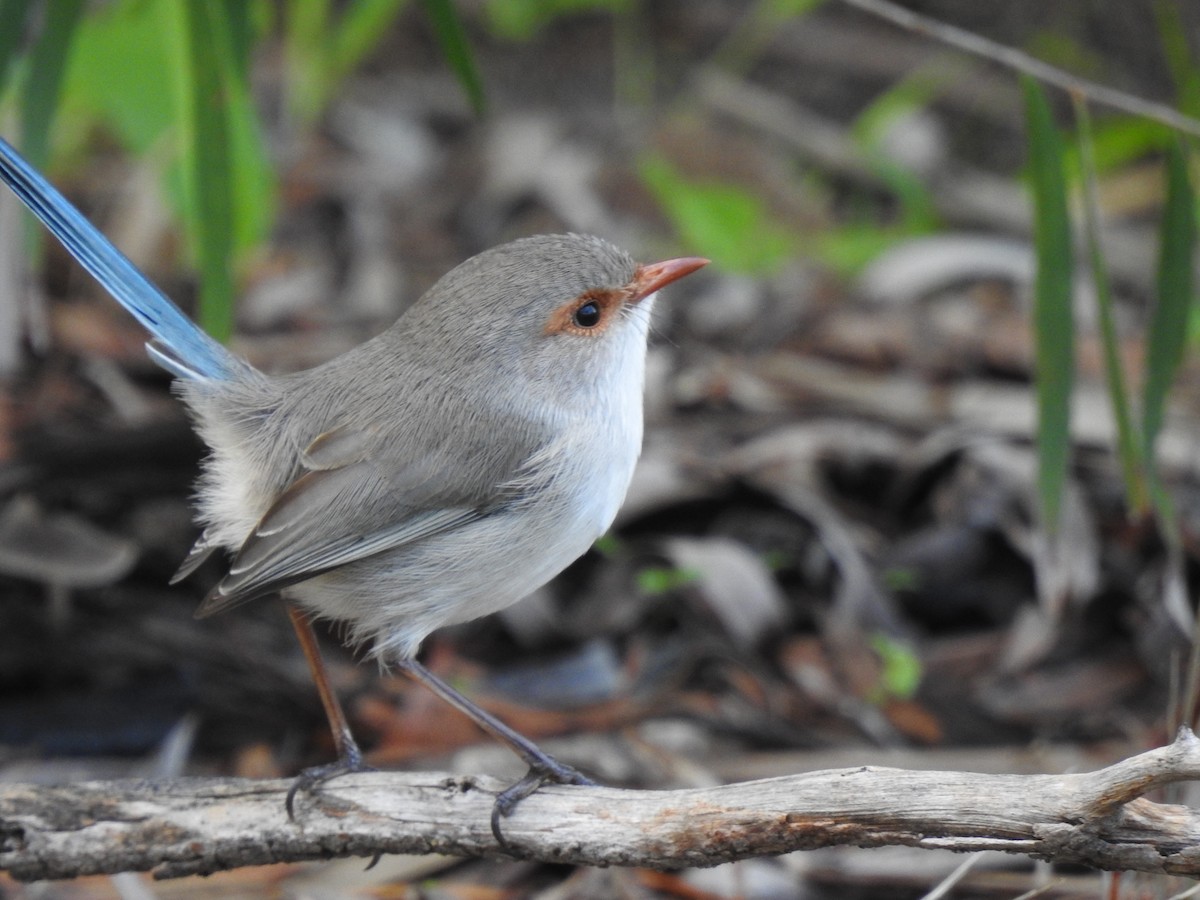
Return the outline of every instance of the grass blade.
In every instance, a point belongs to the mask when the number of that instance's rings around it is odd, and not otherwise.
[[[181,3],[175,7],[176,23],[183,50],[181,57],[183,151],[187,201],[185,205],[200,278],[199,320],[203,328],[219,340],[226,341],[233,331],[232,233],[233,229],[232,179],[229,131],[225,107],[226,79],[234,73],[225,72],[222,49],[229,50],[223,4]]]
[[[1054,123],[1045,94],[1035,79],[1023,77],[1034,210],[1034,239],[1037,264],[1033,316],[1036,362],[1038,490],[1043,525],[1050,535],[1056,535],[1070,458],[1070,402],[1074,372],[1074,334],[1072,310],[1073,253],[1067,201],[1063,142]]]
[[[339,80],[349,75],[379,43],[393,21],[407,4],[407,0],[360,0],[346,6],[340,20],[333,31],[332,39],[325,35],[324,40],[331,40],[330,54],[331,60],[330,80]]]
[[[433,27],[436,37],[446,59],[457,76],[467,95],[473,109],[478,116],[485,112],[484,90],[464,28],[451,0],[422,0]]]
[[[1094,160],[1091,121],[1086,101],[1079,95],[1073,95],[1077,127],[1077,141],[1084,198],[1083,208],[1087,248],[1096,294],[1098,328],[1104,362],[1106,383],[1116,428],[1117,453],[1121,468],[1131,516],[1142,518],[1149,512],[1149,499],[1142,445],[1136,432],[1126,378],[1120,354],[1114,315],[1111,285],[1100,239],[1100,211],[1098,198],[1096,165]]]
[[[1178,140],[1168,152],[1166,165],[1167,193],[1163,215],[1157,283],[1157,302],[1149,328],[1143,401],[1143,453],[1153,468],[1154,446],[1163,424],[1169,391],[1184,354],[1190,308],[1193,302],[1193,262],[1196,237],[1195,198],[1188,178],[1186,148]]]
[[[83,0],[59,0],[45,7],[46,21],[40,38],[32,50],[28,77],[25,82],[22,103],[22,144],[25,155],[35,166],[43,167],[48,156],[50,125],[57,105],[69,50],[83,10]]]
[[[2,94],[12,67],[19,55],[17,51],[25,31],[26,19],[34,0],[0,0],[0,22],[4,22],[4,27],[0,29],[0,94]]]

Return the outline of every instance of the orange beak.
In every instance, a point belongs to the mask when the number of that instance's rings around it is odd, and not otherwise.
[[[636,267],[634,276],[629,285],[629,302],[636,303],[671,283],[709,264],[710,260],[697,257],[683,257],[652,264],[641,264]]]

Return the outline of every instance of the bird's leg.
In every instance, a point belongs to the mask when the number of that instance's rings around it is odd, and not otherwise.
[[[591,785],[595,783],[572,767],[554,759],[529,740],[474,703],[415,660],[402,660],[395,665],[397,669],[429,689],[440,698],[464,714],[490,736],[507,746],[529,766],[529,771],[521,780],[498,795],[494,803],[491,820],[493,834],[501,844],[506,844],[499,827],[500,817],[509,815],[521,800],[525,799],[545,783]]]
[[[364,762],[362,752],[354,738],[342,707],[331,685],[310,620],[295,604],[288,603],[287,609],[314,681],[331,730],[338,759],[331,763],[306,769],[295,779],[288,792],[285,805],[290,819],[294,818],[294,802],[296,794],[301,790],[308,791],[328,779],[344,774],[372,770]]]

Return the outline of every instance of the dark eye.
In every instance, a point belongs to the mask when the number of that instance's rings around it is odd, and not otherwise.
[[[598,324],[601,320],[602,312],[600,305],[594,301],[588,301],[576,309],[573,318],[574,324],[583,328],[591,328]]]

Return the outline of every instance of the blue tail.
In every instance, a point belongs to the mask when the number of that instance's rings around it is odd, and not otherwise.
[[[0,138],[0,177],[59,240],[84,268],[153,335],[154,341],[147,344],[147,349],[154,360],[178,377],[190,380],[228,380],[248,371],[250,366],[202,330],[153,284],[56,189],[6,142]]]

